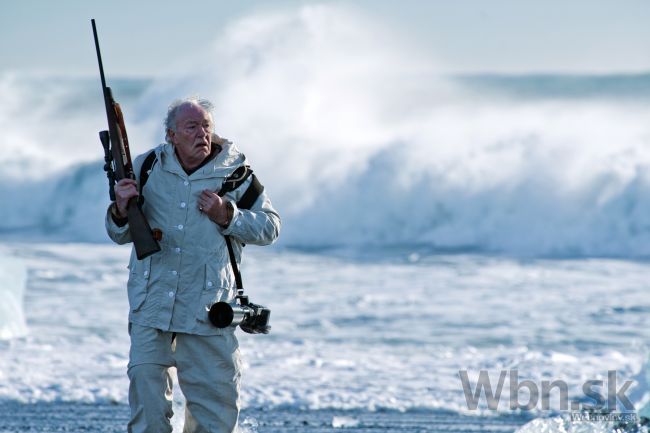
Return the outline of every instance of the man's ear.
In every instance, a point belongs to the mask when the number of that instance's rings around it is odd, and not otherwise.
[[[167,131],[167,136],[170,142],[172,143],[174,142],[175,132],[170,128],[168,128]]]

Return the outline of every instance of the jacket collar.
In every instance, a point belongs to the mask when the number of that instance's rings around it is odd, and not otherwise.
[[[222,149],[213,159],[189,176],[186,173],[179,162],[174,150],[173,145],[166,143],[159,146],[156,150],[158,154],[158,158],[162,163],[161,165],[164,170],[178,175],[184,178],[195,179],[199,179],[219,177],[228,177],[232,172],[245,163],[245,157],[233,143],[224,139],[219,139],[218,143],[221,145]]]

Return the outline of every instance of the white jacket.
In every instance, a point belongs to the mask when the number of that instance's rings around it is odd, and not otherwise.
[[[266,192],[262,193],[250,210],[238,209],[236,204],[252,181],[252,175],[242,186],[224,196],[234,204],[234,215],[228,227],[223,229],[198,210],[197,200],[203,190],[208,189],[217,192],[221,189],[223,181],[239,167],[246,163],[244,155],[230,142],[224,141],[221,152],[197,171],[188,176],[180,165],[171,144],[162,144],[155,149],[158,158],[143,189],[144,202],[143,211],[151,227],[162,229],[161,251],[139,261],[132,250],[129,266],[130,272],[127,289],[130,307],[129,320],[134,323],[168,331],[207,335],[217,335],[234,329],[219,330],[209,322],[207,312],[214,302],[232,300],[236,293],[235,282],[224,237],[230,234],[238,263],[241,259],[242,244],[269,245],[278,238],[281,224],[279,214],[274,210]],[[117,227],[108,210],[106,216],[106,227],[109,237],[118,244],[131,242],[128,226]],[[137,178],[147,152],[134,160],[134,170]]]

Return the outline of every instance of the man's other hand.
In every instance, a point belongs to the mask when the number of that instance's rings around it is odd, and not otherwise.
[[[221,226],[227,226],[230,222],[232,215],[229,215],[227,201],[223,199],[218,194],[208,190],[203,190],[199,197],[198,201],[199,211],[205,214],[215,223]]]
[[[117,217],[124,218],[127,216],[127,205],[130,199],[138,196],[137,184],[135,180],[127,178],[124,178],[117,182],[114,189],[115,191],[116,202],[117,212],[118,213]]]

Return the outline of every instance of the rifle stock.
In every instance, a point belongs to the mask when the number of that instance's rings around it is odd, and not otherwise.
[[[111,89],[106,85],[95,22],[94,18],[91,20],[98,61],[108,123],[108,140],[104,140],[107,135],[105,131],[100,132],[100,137],[105,150],[105,156],[106,162],[105,169],[109,178],[110,187],[112,192],[114,182],[125,178],[136,179],[131,159],[128,139],[121,109],[119,105],[113,98]],[[160,251],[160,247],[146,218],[135,196],[127,203],[127,213],[129,229],[136,253],[137,258],[141,260],[152,254]],[[110,194],[112,200],[115,194]]]

